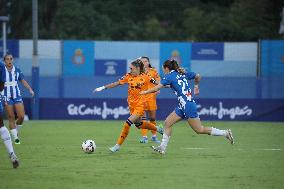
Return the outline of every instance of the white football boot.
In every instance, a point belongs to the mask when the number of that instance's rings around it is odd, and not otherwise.
[[[227,129],[226,131],[227,133],[225,137],[229,140],[231,144],[234,144],[234,140],[232,132],[230,129]]]
[[[161,149],[163,148],[161,146],[155,147],[156,146],[151,146],[151,147],[154,151],[159,153],[163,155],[165,154],[165,149]]]
[[[110,151],[114,153],[118,151],[119,151],[120,147],[121,146],[117,144],[115,145],[114,146],[109,148]]]
[[[17,157],[14,152],[11,152],[9,155],[11,161],[13,166],[13,168],[17,168],[19,166],[19,162]]]

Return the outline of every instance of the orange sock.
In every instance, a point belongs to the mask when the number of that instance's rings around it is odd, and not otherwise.
[[[141,134],[143,137],[147,137],[148,129],[141,129]]]
[[[120,135],[117,141],[117,144],[121,145],[121,143],[122,145],[127,136],[129,132],[130,126],[128,123],[125,123]]]
[[[151,130],[152,135],[157,135],[157,131]],[[150,120],[150,122],[156,126],[156,120],[152,120],[154,121]]]
[[[157,131],[157,129],[155,125],[147,121],[142,121],[142,125],[139,127],[142,129],[147,129]]]

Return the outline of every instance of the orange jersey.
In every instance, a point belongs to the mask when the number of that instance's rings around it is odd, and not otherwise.
[[[155,70],[157,69],[151,68],[150,67],[146,74],[149,75],[147,76],[156,80],[158,82],[160,81],[160,77],[157,71]],[[156,100],[156,93],[150,93],[146,95],[146,100],[149,101],[147,100],[151,101]],[[156,85],[152,83],[151,82],[148,86],[150,87],[148,89],[155,87]]]
[[[140,95],[140,92],[148,89],[149,87],[151,78],[146,74],[141,74],[137,76],[133,76],[129,73],[125,75],[119,80],[119,84],[124,84],[128,83],[128,103],[130,107],[140,106],[144,105],[145,101],[145,95]]]

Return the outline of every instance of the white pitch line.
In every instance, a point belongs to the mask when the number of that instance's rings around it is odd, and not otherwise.
[[[257,149],[260,150],[273,151],[280,151],[282,149]]]
[[[271,148],[259,149],[246,149],[238,148],[234,148],[232,149],[240,151],[245,150],[253,150],[268,151],[280,151],[283,149],[277,148],[273,148],[269,149]],[[194,147],[185,147],[187,148],[183,148],[181,149],[190,150],[208,150],[209,148]],[[212,149],[211,147],[210,149]]]
[[[193,150],[205,150],[209,148],[202,148],[198,147],[194,147],[192,148],[184,148],[182,149]]]

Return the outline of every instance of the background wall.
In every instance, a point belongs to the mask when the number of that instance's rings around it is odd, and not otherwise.
[[[258,44],[254,42],[230,43],[201,43],[179,42],[127,42],[118,41],[114,42],[108,41],[81,41],[67,40],[63,41],[55,40],[39,40],[39,51],[40,83],[40,92],[39,97],[42,99],[53,99],[64,104],[64,99],[101,99],[101,105],[103,100],[110,99],[119,99],[122,103],[127,96],[127,86],[122,86],[100,93],[92,94],[94,88],[117,80],[128,71],[130,62],[140,56],[148,56],[153,66],[162,74],[161,67],[163,62],[167,59],[175,59],[184,67],[188,70],[200,73],[202,77],[202,81],[200,85],[201,94],[195,99],[203,101],[205,99],[226,100],[248,99],[255,100],[260,100],[275,99],[282,103],[284,98],[284,40],[273,41],[265,40]],[[27,79],[31,84],[32,52],[32,40],[10,40],[8,43],[8,48],[15,58],[15,63],[23,72]],[[163,89],[161,93],[158,95],[158,99],[175,99],[175,97],[170,89]],[[27,107],[32,106],[31,100],[27,91],[23,90],[23,95],[26,99]]]

